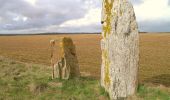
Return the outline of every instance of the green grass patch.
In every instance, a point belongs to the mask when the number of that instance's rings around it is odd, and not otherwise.
[[[63,80],[57,79],[51,80],[51,71],[49,66],[45,66],[29,64],[25,64],[20,62],[16,62],[5,59],[5,60],[0,62],[0,90],[0,100],[67,100],[71,99],[82,100],[88,99],[89,100],[97,100],[101,97],[107,100],[108,98],[104,91],[101,92],[101,88],[98,80],[92,78],[86,77],[81,77],[77,79]]]
[[[0,59],[0,100],[109,100],[109,95],[105,90],[105,89],[100,86],[100,81],[96,79],[89,77],[82,77],[75,79],[64,80],[56,79],[52,80],[51,77],[51,67],[47,66],[37,65],[31,64],[27,64],[19,62],[12,61],[5,59]],[[170,98],[169,94],[161,90],[156,88],[151,88],[143,85],[139,85],[137,96],[145,100],[170,100]]]
[[[162,91],[159,89],[152,87],[153,88],[149,87],[148,87],[144,85],[139,85],[138,90],[138,95],[139,97],[144,99],[145,100],[170,100],[170,95],[162,90]]]

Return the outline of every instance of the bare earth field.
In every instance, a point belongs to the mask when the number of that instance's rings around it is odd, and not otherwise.
[[[81,71],[91,75],[92,76],[96,78],[100,78],[100,65],[101,59],[100,42],[100,38],[101,38],[99,34],[69,34],[64,35],[41,35],[19,36],[0,36],[0,55],[8,58],[28,63],[42,64],[46,65],[50,65],[50,47],[49,42],[51,39],[55,39],[59,40],[60,38],[65,36],[67,37],[71,37],[76,45],[77,53]],[[170,34],[166,33],[152,34],[148,33],[150,34],[140,34],[140,58],[139,79],[140,83],[145,83],[162,84],[169,87],[170,85]],[[59,54],[59,43],[56,44],[55,51],[56,58],[57,60],[60,55]]]

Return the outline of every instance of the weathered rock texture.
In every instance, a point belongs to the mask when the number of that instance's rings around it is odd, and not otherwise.
[[[54,52],[55,40],[51,40],[50,42],[51,50],[51,60],[52,72],[52,78],[53,80],[55,76],[54,73],[55,75],[54,62],[53,60]]]
[[[67,79],[77,77],[81,76],[80,75],[79,66],[76,53],[75,44],[74,46],[73,42],[71,38],[64,37],[61,42],[60,44],[61,46],[61,59],[54,65],[56,70],[55,72],[55,76],[56,78]]]
[[[110,96],[111,100],[122,99],[134,94],[136,90],[137,86],[138,78],[137,80],[138,72],[139,51],[138,42],[139,42],[138,31],[135,15],[132,5],[126,0],[103,0],[102,16],[102,20],[103,28],[101,44],[102,54],[102,58],[101,79],[101,84],[108,92]]]

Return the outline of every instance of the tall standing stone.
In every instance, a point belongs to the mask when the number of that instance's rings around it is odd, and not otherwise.
[[[139,36],[138,31],[137,24],[133,7],[127,0],[103,0],[102,15],[102,20],[103,28],[101,44],[102,53],[102,57],[101,78],[101,84],[109,94],[111,99],[112,100],[122,99],[134,94],[136,91],[138,80],[138,72],[139,52]]]

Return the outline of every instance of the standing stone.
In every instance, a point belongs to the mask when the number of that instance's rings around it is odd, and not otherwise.
[[[50,40],[51,52],[51,60],[52,72],[52,79],[54,79],[55,75],[54,62],[53,55],[54,57],[54,52],[55,40]]]
[[[109,94],[111,99],[111,100],[124,99],[129,96],[134,94],[136,92],[138,80],[138,72],[139,52],[139,36],[138,31],[137,24],[133,7],[127,0],[103,0],[102,15],[102,20],[103,28],[101,44],[102,53],[102,57],[101,78],[101,84]]]
[[[60,44],[61,46],[61,59],[55,64],[56,74],[55,72],[56,78],[66,79],[78,77],[80,76],[79,66],[76,53],[75,44],[74,46],[73,42],[71,38],[64,37],[61,42]]]

